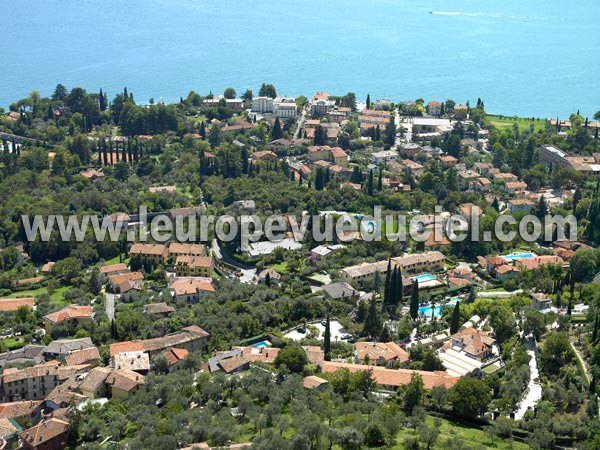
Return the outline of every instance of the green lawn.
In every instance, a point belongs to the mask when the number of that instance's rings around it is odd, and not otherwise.
[[[501,116],[497,115],[493,115],[487,114],[487,119],[490,124],[499,129],[512,129],[514,123],[518,123],[519,131],[521,132],[530,130],[530,125],[533,124],[534,126],[534,130],[536,131],[545,129],[545,120],[541,119],[536,119],[532,121],[531,118],[524,118]]]
[[[4,351],[8,351],[20,348],[24,346],[25,345],[25,341],[23,341],[22,337],[12,337],[8,338],[2,339],[0,341],[0,347]]]
[[[502,440],[498,438],[494,438],[493,443],[490,436],[481,430],[457,424],[441,418],[440,434],[433,449],[433,450],[446,448],[445,441],[449,439],[457,439],[470,447],[475,447],[482,445],[488,448],[524,450],[530,447],[522,443],[514,441]],[[410,436],[418,436],[413,429],[402,428],[397,435],[396,445],[391,448],[399,450],[404,449],[403,440]],[[434,425],[434,417],[428,416],[425,421],[431,425]]]
[[[287,261],[283,261],[283,262],[276,264],[270,265],[269,267],[281,274],[285,274],[287,271],[288,270],[287,265]]]
[[[56,289],[50,296],[50,301],[53,305],[62,307],[68,303],[63,300],[64,293],[71,287],[69,286],[64,286]],[[25,297],[36,297],[42,294],[47,293],[47,287],[42,287],[37,289],[15,292],[9,295],[8,298]]]
[[[120,262],[119,259],[119,255],[118,255],[113,258],[109,260],[102,262],[101,265],[106,265],[117,264]],[[122,260],[123,263],[128,264],[129,262],[129,258]]]

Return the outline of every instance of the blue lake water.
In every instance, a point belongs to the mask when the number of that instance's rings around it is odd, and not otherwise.
[[[544,117],[565,116],[578,109],[590,116],[600,108],[600,3],[596,0],[559,1],[405,0],[314,0],[266,2],[199,0],[106,0],[98,3],[88,0],[31,0],[0,3],[0,17],[4,17],[0,42],[0,105],[5,106],[35,89],[48,96],[57,83],[107,91],[111,98],[126,85],[140,103],[151,98],[175,101],[190,91],[219,93],[231,85],[240,93],[248,87],[256,92],[263,81],[274,83],[281,95],[310,95],[318,89],[341,95],[353,90],[362,101],[369,92],[372,99],[385,96],[395,101],[411,99],[472,101],[482,97],[489,112]]]

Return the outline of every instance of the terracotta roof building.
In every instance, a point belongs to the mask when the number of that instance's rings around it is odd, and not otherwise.
[[[355,355],[357,362],[373,365],[384,366],[388,365],[394,362],[401,363],[407,362],[410,358],[409,353],[394,342],[380,343],[382,342],[357,342],[356,345]]]
[[[421,376],[424,384],[424,388],[429,390],[435,387],[442,386],[449,388],[453,387],[460,378],[448,375],[446,371],[433,371],[435,372],[404,369],[399,369],[395,370],[376,366],[371,366],[338,362],[322,362],[321,367],[323,373],[331,373],[341,369],[347,369],[351,372],[364,371],[371,371],[374,381],[381,389],[386,390],[395,391],[399,386],[403,386],[409,383],[414,372]]]
[[[92,347],[80,350],[77,350],[66,356],[65,361],[67,366],[71,366],[78,365],[88,364],[97,362],[100,358],[99,352],[96,347]]]
[[[50,419],[39,424],[24,431],[19,435],[22,442],[22,448],[25,450],[61,450],[67,448],[67,436],[68,422],[55,418]]]
[[[176,332],[161,337],[144,340],[137,340],[114,343],[110,345],[110,356],[112,357],[121,352],[142,351],[149,353],[150,357],[167,349],[175,347],[179,348],[183,348],[189,351],[205,350],[208,342],[209,334],[201,328],[197,326],[188,326]]]
[[[91,306],[73,305],[68,305],[60,310],[49,314],[43,317],[46,330],[49,331],[54,326],[59,325],[63,325],[77,327],[85,325],[89,325],[93,322],[94,313]]]
[[[25,307],[31,310],[34,304],[34,297],[25,297],[23,298],[4,298],[0,299],[0,312],[16,312],[19,307]]]

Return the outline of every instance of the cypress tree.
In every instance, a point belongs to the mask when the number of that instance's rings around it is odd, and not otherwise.
[[[384,288],[384,299],[383,301],[386,305],[390,303],[390,290],[391,282],[390,284],[392,274],[391,263],[391,259],[389,259],[388,262],[386,273],[385,283]]]
[[[413,283],[411,299],[410,304],[410,315],[413,320],[415,320],[418,318],[419,298],[419,284],[417,280],[415,279]]]
[[[315,189],[318,190],[322,190],[324,186],[324,176],[323,171],[321,167],[318,167],[316,172],[315,179]]]
[[[369,175],[368,181],[367,190],[368,195],[372,196],[373,194],[373,171],[371,168]]]
[[[378,178],[378,184],[377,189],[380,193],[383,190],[382,177],[381,171],[380,174]]]
[[[205,124],[203,120],[201,123],[199,132],[201,139],[206,140],[206,133]]]
[[[372,338],[378,336],[380,332],[381,325],[379,316],[377,310],[376,301],[374,296],[370,304],[365,321],[363,330],[363,334]]]
[[[394,267],[390,279],[389,292],[387,296],[387,300],[386,307],[395,303],[395,295],[397,279],[397,269],[398,268]]]
[[[370,94],[367,94],[366,103],[366,109],[370,109],[371,107],[371,105]]]
[[[592,337],[592,343],[595,343],[597,339],[598,327],[598,321],[599,317],[598,314],[595,318],[594,323],[594,325]]]
[[[403,301],[403,285],[402,274],[402,270],[403,269],[399,268],[396,273],[397,278],[396,285],[395,298],[394,303],[397,305],[402,303]]]
[[[271,134],[271,140],[277,140],[282,138],[283,137],[283,133],[280,122],[279,118],[276,118],[273,127]]]
[[[325,329],[324,332],[324,357],[325,361],[331,361],[331,340],[330,321],[329,312],[327,312]]]
[[[459,329],[460,313],[459,306],[460,303],[458,301],[455,305],[451,319],[450,332],[451,335],[457,333]]]

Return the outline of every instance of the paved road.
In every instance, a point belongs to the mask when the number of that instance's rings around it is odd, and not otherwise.
[[[526,346],[530,359],[529,363],[530,371],[530,379],[524,396],[519,403],[515,415],[515,420],[521,420],[529,409],[534,407],[541,398],[542,396],[542,387],[539,381],[539,373],[537,364],[536,353],[537,343],[534,338],[531,336],[527,338]]]
[[[116,294],[106,293],[105,294],[106,301],[105,304],[106,315],[108,316],[109,320],[113,320],[115,316],[115,302]]]
[[[302,111],[301,115],[297,123],[296,129],[293,135],[294,139],[298,138],[300,131],[303,127],[303,125],[307,112],[306,106]]]

